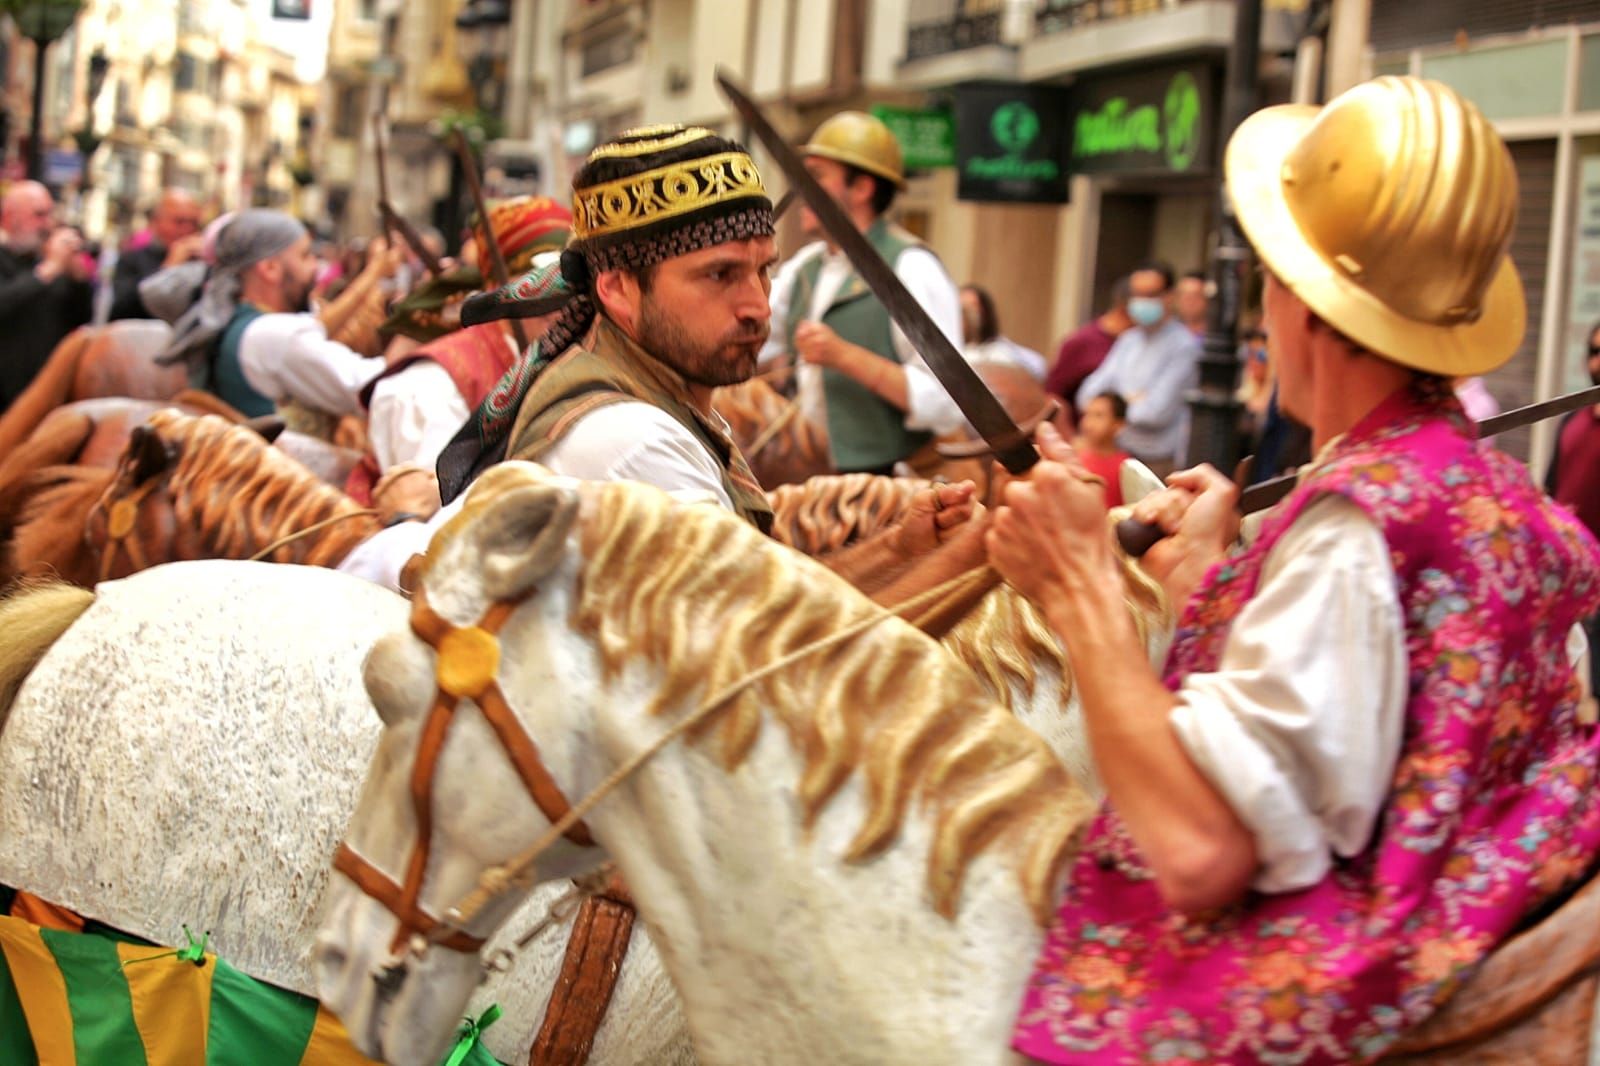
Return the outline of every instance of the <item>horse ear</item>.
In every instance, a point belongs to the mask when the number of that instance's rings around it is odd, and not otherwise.
[[[577,489],[546,484],[521,486],[494,499],[479,526],[478,545],[482,554],[481,574],[486,594],[497,601],[522,596],[559,565],[569,533],[577,517],[579,504]]]
[[[130,434],[127,455],[131,458],[134,483],[139,484],[159,475],[168,469],[174,457],[156,431],[142,425],[134,427]]]
[[[264,415],[246,420],[243,425],[253,430],[269,444],[273,443],[287,428],[286,422],[281,418],[275,415]]]

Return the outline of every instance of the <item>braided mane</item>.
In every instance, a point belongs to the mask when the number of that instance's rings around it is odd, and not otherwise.
[[[953,917],[966,868],[986,848],[1010,854],[1029,905],[1042,925],[1053,914],[1053,892],[1093,804],[1042,740],[989,699],[971,673],[912,626],[890,618],[850,641],[813,655],[743,691],[700,732],[714,733],[722,763],[731,770],[749,753],[767,708],[805,761],[796,793],[809,822],[853,774],[861,774],[868,811],[844,858],[864,859],[892,844],[912,803],[920,805],[934,827],[927,877],[934,908]],[[622,482],[583,485],[582,564],[573,628],[593,638],[608,678],[643,655],[666,675],[653,707],[658,712],[722,687],[789,652],[871,615],[875,606],[821,566],[776,545],[745,524],[713,508],[676,506],[665,494],[645,486]]]
[[[786,398],[762,378],[753,378],[746,382],[716,389],[712,398],[713,407],[729,424],[731,437],[744,455],[759,483],[766,487],[802,482],[809,477],[832,472],[832,457],[825,428],[813,424],[800,414],[797,403]]]
[[[869,537],[897,521],[910,505],[917,492],[933,484],[924,480],[853,473],[811,477],[802,483],[780,485],[766,494],[774,512],[772,538],[811,557],[832,553]]]
[[[275,549],[268,558],[273,562],[335,567],[355,546],[381,528],[376,517],[358,514],[362,509],[345,494],[329,486],[248,427],[233,425],[213,415],[191,416],[171,409],[154,413],[146,424],[165,441],[178,444],[181,456],[167,483],[179,528],[197,533],[209,558],[246,559],[275,541],[325,520],[346,515],[353,516]]]

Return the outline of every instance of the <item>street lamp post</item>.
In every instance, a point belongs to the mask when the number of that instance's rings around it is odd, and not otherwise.
[[[96,132],[94,109],[110,67],[110,59],[98,48],[88,57],[84,125],[73,135],[81,156],[81,190],[86,191],[90,188],[90,168],[92,157],[104,139]]]
[[[1224,185],[1222,155],[1231,133],[1258,106],[1259,52],[1262,0],[1235,0],[1235,37],[1228,59],[1226,87],[1223,104],[1223,124],[1218,137],[1218,244],[1210,265],[1210,280],[1216,291],[1208,309],[1198,388],[1188,397],[1193,411],[1188,456],[1189,463],[1210,462],[1231,477],[1240,454],[1237,430],[1238,405],[1234,397],[1238,374],[1237,331],[1252,251],[1238,223]]]
[[[32,180],[39,180],[42,176],[42,139],[44,88],[47,47],[63,35],[73,24],[82,6],[82,0],[0,0],[0,13],[11,14],[20,34],[33,42],[35,49],[33,100],[27,159],[27,173]]]

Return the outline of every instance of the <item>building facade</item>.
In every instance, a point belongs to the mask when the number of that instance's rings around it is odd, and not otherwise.
[[[1369,59],[1372,74],[1415,74],[1447,82],[1478,105],[1508,142],[1518,173],[1520,202],[1512,253],[1524,283],[1528,306],[1528,331],[1516,358],[1485,381],[1504,409],[1589,385],[1586,344],[1591,330],[1600,320],[1600,3],[1595,0],[1543,0],[1535,4],[1457,5],[1434,0],[1412,0],[1405,5],[1372,4]],[[1550,421],[1497,438],[1496,444],[1543,470],[1552,451],[1557,422]]]
[[[214,213],[258,204],[294,209],[297,189],[292,167],[300,143],[300,87],[289,55],[264,43],[262,13],[245,0],[89,0],[68,33],[47,54],[43,137],[47,181],[86,232],[116,240],[137,229],[166,186],[186,188]],[[32,92],[32,43],[18,38],[7,23],[6,88],[8,178],[20,177],[21,142]]]

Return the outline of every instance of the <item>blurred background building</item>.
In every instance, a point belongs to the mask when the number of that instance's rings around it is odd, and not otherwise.
[[[294,166],[300,144],[303,88],[295,75],[293,57],[263,38],[268,9],[249,0],[90,0],[80,5],[68,29],[47,50],[42,94],[41,177],[61,194],[70,214],[91,234],[124,234],[138,225],[165,186],[186,188],[214,212],[252,205],[299,209]],[[34,97],[34,43],[17,32],[30,0],[13,0],[23,15],[6,19],[3,75],[5,178],[13,180],[26,174],[30,108]]]
[[[465,218],[463,181],[444,135],[459,126],[479,150],[489,194],[565,194],[570,173],[595,144],[634,124],[693,121],[742,138],[713,84],[718,67],[738,76],[796,143],[840,108],[875,109],[900,134],[913,173],[895,215],[934,247],[958,281],[976,280],[994,292],[1007,335],[1042,352],[1104,305],[1112,282],[1142,258],[1161,257],[1181,270],[1203,268],[1214,239],[1223,76],[1234,33],[1235,0],[82,0],[0,0],[0,134],[7,180],[26,172],[36,46],[18,30],[32,5],[69,7],[64,31],[44,55],[39,168],[91,232],[127,233],[166,184],[185,186],[217,210],[258,203],[288,208],[338,237],[377,233],[376,115],[386,116],[389,199],[412,222],[437,224],[454,247]],[[1510,143],[1521,177],[1522,208],[1514,253],[1528,286],[1531,326],[1521,355],[1488,382],[1504,407],[1581,385],[1586,328],[1600,317],[1600,0],[1405,0],[1262,0],[1260,102],[1318,101],[1372,73],[1411,72],[1446,80],[1478,103]],[[974,122],[999,132],[1002,112],[1013,140],[1000,173],[1058,132],[1055,195],[1032,197],[1026,181],[972,182]],[[1548,425],[1502,441],[1539,464],[1549,452]],[[779,236],[785,252],[799,244],[792,215]]]

